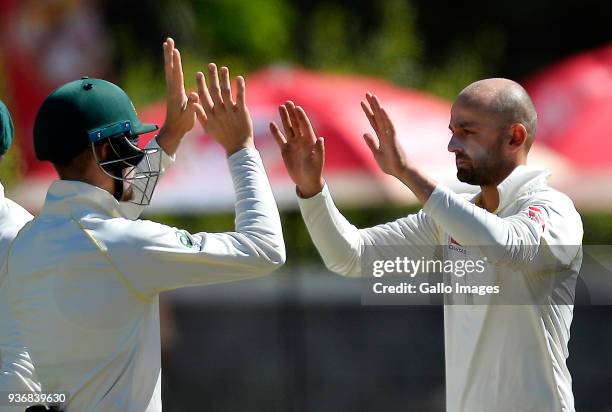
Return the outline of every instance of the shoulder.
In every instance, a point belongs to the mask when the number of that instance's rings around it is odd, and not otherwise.
[[[148,220],[132,220],[124,218],[113,218],[109,219],[83,219],[84,228],[91,230],[91,235],[95,237],[97,241],[103,242],[110,249],[117,250],[130,251],[154,248],[181,248],[185,246],[190,247],[198,243],[191,234],[184,230]]]
[[[22,207],[9,199],[5,198],[0,201],[0,242],[1,244],[0,249],[3,250],[13,241],[20,229],[22,229],[25,224],[32,220],[33,216]]]
[[[562,192],[548,186],[546,186],[525,196],[520,199],[525,205],[538,204],[546,207],[548,211],[566,218],[576,218],[581,219],[571,198]]]
[[[582,219],[575,206],[571,198],[565,194],[553,188],[546,186],[522,198],[523,208],[529,208],[530,213],[533,211],[537,212],[542,211],[546,211],[545,221],[546,233],[556,239],[556,242],[562,242],[568,244],[580,244],[582,240],[583,230]]]
[[[97,234],[126,241],[133,241],[153,239],[157,236],[176,230],[175,228],[148,220],[135,219],[135,220],[119,217],[117,218],[83,218],[82,222],[85,228],[92,230]]]
[[[33,219],[33,215],[21,206],[12,200],[4,197],[2,206],[4,217],[3,215],[3,220],[9,220],[16,225],[22,226],[26,223]]]

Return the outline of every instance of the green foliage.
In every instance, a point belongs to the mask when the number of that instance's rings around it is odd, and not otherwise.
[[[318,70],[346,73],[358,73],[384,78],[401,85],[423,89],[450,100],[467,84],[488,74],[493,74],[506,48],[506,39],[500,28],[484,25],[472,34],[456,39],[449,35],[449,51],[438,56],[433,63],[425,60],[423,39],[417,27],[417,10],[411,1],[397,0],[349,5],[341,2],[311,1],[306,8],[295,2],[279,0],[260,0],[255,2],[246,0],[166,0],[157,6],[159,29],[164,33],[156,41],[160,42],[167,34],[174,37],[183,57],[187,88],[194,90],[193,74],[199,70],[205,70],[207,63],[212,61],[229,66],[234,74],[245,74],[269,65],[291,63]],[[139,49],[133,27],[124,24],[112,28],[116,55],[118,55],[120,81],[132,98],[136,106],[164,97],[163,61],[159,44],[149,45],[134,59],[134,51]]]
[[[172,1],[167,0],[158,5],[160,24],[164,34],[158,39],[159,45],[147,49],[155,52],[140,53],[138,59],[121,59],[120,82],[132,99],[136,107],[165,98],[165,86],[161,43],[167,35],[175,38],[182,57],[186,89],[190,91],[196,91],[195,74],[198,70],[206,73],[207,64],[211,62],[230,67],[233,76],[257,69],[291,55],[290,48],[290,25],[292,21],[292,9],[281,0],[259,0],[255,2],[239,0],[211,0],[207,1],[187,0]],[[121,56],[132,56],[139,47],[134,41],[135,34],[130,26],[120,26],[112,29],[118,49],[115,53]]]
[[[306,25],[308,34],[307,54],[305,58],[306,64],[317,69],[345,72],[356,72],[383,77],[400,84],[417,86],[421,70],[419,62],[422,47],[415,27],[415,13],[409,2],[397,0],[389,1],[376,3],[378,18],[373,28],[367,27],[367,17],[354,10],[339,5],[323,3],[316,7],[309,19],[311,23]]]
[[[599,244],[612,245],[612,212],[592,212],[590,213],[581,213],[584,231],[583,244]]]
[[[198,19],[197,32],[203,44],[214,56],[233,55],[239,56],[251,66],[265,64],[284,56],[289,44],[289,25],[292,19],[291,10],[282,0],[264,0],[252,1],[230,0],[212,0],[208,1],[194,1],[193,5]]]
[[[165,98],[165,84],[164,73],[151,64],[131,64],[125,68],[121,76],[119,83],[130,97],[135,107],[139,110],[143,105]]]
[[[499,29],[486,28],[479,32],[469,41],[470,47],[466,48],[464,44],[456,44],[443,64],[430,68],[424,78],[422,88],[431,93],[452,100],[467,85],[479,79],[486,77],[495,77],[496,75],[492,69],[495,64],[503,56],[505,41]]]

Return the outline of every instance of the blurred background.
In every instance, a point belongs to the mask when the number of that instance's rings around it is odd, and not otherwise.
[[[571,196],[584,219],[584,244],[612,245],[612,140],[609,133],[612,116],[612,36],[607,3],[595,0],[517,0],[509,2],[422,0],[343,1],[315,0],[140,0],[136,1],[4,0],[0,2],[0,97],[11,109],[17,133],[16,143],[0,164],[0,178],[9,196],[36,214],[50,182],[56,177],[49,165],[35,161],[31,137],[33,121],[42,99],[58,85],[85,76],[106,78],[126,89],[144,121],[164,123],[164,81],[161,42],[172,35],[182,53],[187,89],[195,89],[194,73],[213,61],[247,77],[247,102],[253,115],[256,139],[281,209],[288,258],[283,270],[265,279],[181,290],[162,295],[163,399],[164,410],[251,411],[438,411],[444,409],[444,358],[442,308],[429,306],[361,306],[360,281],[342,278],[325,271],[297,210],[294,190],[266,126],[277,117],[276,106],[290,98],[307,110],[319,135],[325,136],[327,153],[325,174],[337,204],[350,221],[361,228],[396,219],[419,209],[414,199],[403,186],[379,171],[361,137],[369,128],[358,104],[367,91],[375,92],[388,107],[408,155],[433,176],[457,190],[476,190],[456,181],[453,157],[446,151],[450,103],[468,83],[486,77],[510,77],[527,87],[539,112],[538,134],[529,162],[552,169],[551,184]],[[225,231],[233,229],[233,194],[223,152],[196,127],[184,140],[175,164],[162,180],[146,217],[192,231]],[[612,411],[612,311],[609,306],[575,307],[569,359],[577,411]]]

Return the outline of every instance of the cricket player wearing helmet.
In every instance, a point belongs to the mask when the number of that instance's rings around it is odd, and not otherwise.
[[[0,390],[4,398],[10,392],[40,392],[40,384],[36,378],[34,366],[26,349],[15,340],[8,339],[11,330],[16,328],[9,308],[0,307]],[[174,155],[183,135],[161,133],[148,143],[145,151],[149,156],[140,160],[134,170],[143,170],[150,168],[152,164],[157,166],[153,174],[157,177],[163,174],[167,168],[174,162]],[[3,263],[10,244],[20,229],[34,217],[29,212],[11,200],[4,197],[4,190],[0,184],[1,207],[0,232],[0,262]],[[144,209],[154,190],[152,184],[145,193],[142,179],[133,182],[141,194],[140,201],[120,201],[119,206],[125,218],[134,219],[138,218]],[[10,114],[6,106],[0,101],[0,156],[4,155],[11,145],[13,139],[14,129]],[[3,412],[17,411],[22,412],[23,408],[19,405],[12,408],[5,404],[7,399],[0,398],[0,402]],[[6,303],[7,299],[0,298],[0,306]],[[0,275],[0,292],[2,285],[2,280]]]
[[[9,393],[40,392],[41,387],[36,375],[34,366],[27,350],[12,333],[16,330],[15,320],[12,316],[9,307],[0,307],[0,391],[3,396],[0,400],[0,405],[5,412],[16,411],[23,412],[23,405],[9,406],[6,397]],[[154,173],[158,178],[174,161],[174,155],[183,136],[179,134],[161,133],[148,143],[145,151],[149,156],[141,160],[133,170],[143,170],[150,168],[152,164],[157,166]],[[4,263],[9,246],[21,228],[34,217],[31,214],[11,200],[3,197],[0,226],[0,262]],[[10,115],[5,105],[0,102],[0,124],[1,128],[0,145],[0,151],[3,155],[11,145],[14,131]],[[146,206],[146,198],[142,195],[139,202],[122,200],[118,203],[124,217],[131,219],[138,218]],[[0,305],[6,305],[8,298],[0,297]],[[147,193],[149,200],[155,186],[150,186]],[[138,189],[144,189],[141,181],[134,181]],[[168,99],[168,105],[172,106],[176,98]],[[0,273],[0,293],[3,293],[2,284],[2,276]]]
[[[432,180],[419,170],[401,148],[392,122],[376,96],[368,94],[361,105],[377,136],[365,134],[364,139],[382,170],[403,182],[424,206],[421,211],[389,223],[361,230],[349,223],[336,208],[323,178],[324,140],[316,136],[304,111],[290,102],[280,108],[285,134],[274,123],[270,126],[282,153],[287,170],[297,186],[300,209],[311,236],[326,265],[330,270],[346,276],[362,276],[363,249],[401,245],[413,259],[434,259],[441,246],[443,260],[458,261],[488,245],[494,251],[490,269],[498,287],[510,286],[524,296],[534,296],[538,304],[517,301],[513,304],[466,305],[469,296],[465,294],[463,304],[445,304],[446,402],[448,412],[575,411],[570,377],[566,362],[573,307],[573,290],[582,259],[580,247],[583,233],[581,219],[570,199],[547,185],[548,170],[526,165],[527,155],[535,136],[536,112],[529,96],[521,86],[507,79],[487,79],[470,84],[459,95],[451,108],[449,152],[455,153],[458,179],[482,188],[477,195],[459,195]],[[557,280],[565,293],[551,293],[541,285]],[[471,282],[467,275],[450,282]]]
[[[160,134],[183,135],[192,128],[197,116],[205,131],[226,149],[236,195],[236,231],[226,233],[191,233],[150,221],[130,220],[124,217],[118,201],[133,196],[142,203],[157,177],[155,167],[134,168],[135,161],[149,158],[151,154],[132,145],[133,136],[154,129],[139,121],[125,93],[110,82],[87,79],[69,83],[54,91],[44,102],[37,116],[34,139],[37,156],[53,163],[61,178],[50,186],[41,214],[23,228],[11,246],[5,267],[5,284],[10,307],[16,319],[19,338],[29,349],[43,392],[67,392],[67,400],[60,407],[66,411],[161,411],[161,376],[158,296],[161,291],[182,287],[232,281],[267,275],[285,262],[285,252],[279,215],[260,157],[253,144],[252,122],[246,105],[244,80],[239,77],[236,103],[232,100],[229,71],[222,67],[220,82],[215,64],[209,66],[210,90],[206,88],[203,73],[198,74],[199,93],[185,94],[180,54],[169,38],[164,44],[166,78],[168,86],[167,118]]]

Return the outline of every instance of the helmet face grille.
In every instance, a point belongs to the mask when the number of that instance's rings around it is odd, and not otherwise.
[[[156,185],[161,174],[161,153],[159,148],[145,149],[140,149],[134,144],[130,140],[127,135],[112,137],[104,139],[109,143],[110,155],[107,160],[102,160],[98,159],[94,143],[90,144],[97,162],[104,173],[116,180],[122,182],[124,186],[124,192],[132,188],[132,198],[130,202],[135,204],[144,206],[149,205]]]

